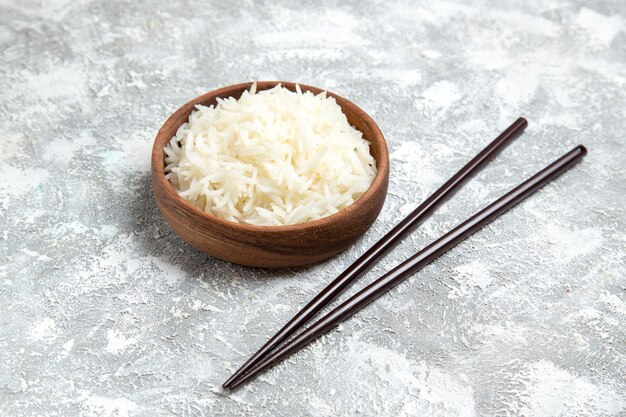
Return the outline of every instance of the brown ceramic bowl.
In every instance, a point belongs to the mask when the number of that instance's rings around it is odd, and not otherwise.
[[[372,225],[383,206],[387,192],[389,176],[389,163],[387,146],[382,133],[371,117],[353,103],[335,94],[329,93],[342,109],[350,124],[363,133],[364,138],[371,142],[370,151],[376,160],[378,172],[370,188],[353,204],[332,215],[313,221],[294,225],[278,226],[257,226],[230,222],[205,213],[179,196],[164,175],[164,146],[175,134],[180,125],[188,121],[188,117],[197,104],[207,105],[216,104],[216,98],[234,97],[239,98],[244,91],[250,88],[251,83],[243,83],[218,89],[197,97],[184,105],[169,117],[156,136],[152,152],[152,185],[157,204],[164,217],[177,234],[194,247],[212,256],[239,264],[261,267],[289,267],[315,263],[339,253],[355,241]],[[295,84],[289,82],[268,81],[257,83],[257,91],[269,89],[280,83],[287,88],[295,92]],[[310,91],[316,94],[325,90],[300,84],[302,91]]]

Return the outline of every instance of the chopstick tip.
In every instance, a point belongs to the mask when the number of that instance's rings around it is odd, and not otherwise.
[[[225,390],[229,390],[233,388],[232,387],[233,382],[234,382],[232,378],[231,378],[222,384],[222,388]]]
[[[238,386],[239,386],[242,381],[242,379],[246,379],[247,378],[242,378],[243,374],[244,373],[235,373],[226,381],[222,384],[222,388],[225,390],[232,391]]]
[[[223,388],[229,388],[229,387],[235,379],[235,375],[233,375],[225,381],[222,385]]]
[[[226,394],[230,393],[234,391],[234,386],[233,388],[232,381],[230,384],[226,385],[226,383],[222,384],[221,388],[223,393]]]

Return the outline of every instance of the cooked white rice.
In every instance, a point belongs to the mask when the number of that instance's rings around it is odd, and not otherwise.
[[[332,214],[350,205],[369,188],[377,172],[375,161],[369,151],[369,142],[363,138],[361,132],[352,127],[334,99],[323,93],[316,95],[303,91],[292,92],[280,85],[268,90],[257,92],[255,83],[249,91],[244,92],[239,100],[232,98],[218,99],[218,105],[209,107],[198,105],[190,115],[188,123],[183,124],[165,148],[166,176],[176,188],[178,194],[204,211],[229,221],[267,226],[295,224],[318,219]]]

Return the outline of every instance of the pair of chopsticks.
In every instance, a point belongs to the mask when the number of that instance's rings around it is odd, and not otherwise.
[[[418,271],[467,237],[472,234],[577,163],[587,154],[585,146],[579,145],[536,174],[405,261],[366,287],[317,321],[280,348],[276,348],[341,293],[372,265],[381,258],[407,234],[431,214],[469,178],[483,168],[491,158],[522,133],[528,123],[524,118],[519,118],[444,184],[325,288],[299,312],[224,383],[224,388],[234,389],[298,350],[357,312],[414,273]]]

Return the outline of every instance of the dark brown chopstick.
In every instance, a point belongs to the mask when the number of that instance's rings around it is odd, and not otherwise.
[[[233,382],[261,360],[269,352],[285,340],[341,293],[362,274],[401,240],[407,234],[415,227],[425,220],[438,206],[455,192],[469,178],[485,166],[488,161],[514,139],[520,135],[528,124],[526,119],[520,117],[469,162],[464,166],[420,205],[351,265],[324,289],[298,313],[246,362],[223,384],[225,388],[229,387]]]
[[[323,317],[286,344],[272,353],[246,373],[231,385],[233,389],[249,380],[309,343],[341,322],[345,320],[420,269],[472,234],[540,188],[557,177],[583,158],[588,153],[584,146],[580,145],[569,152],[458,226],[356,294]]]

